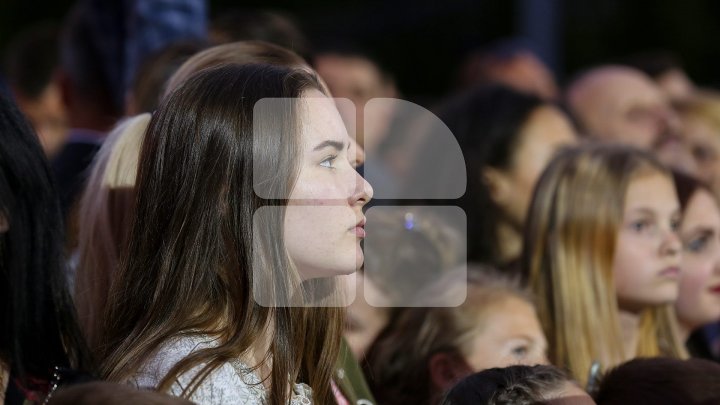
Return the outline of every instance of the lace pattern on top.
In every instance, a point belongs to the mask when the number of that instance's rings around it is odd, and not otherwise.
[[[267,393],[258,376],[245,364],[239,360],[233,360],[212,371],[202,382],[188,399],[200,405],[226,405],[239,404],[258,405],[265,404],[267,399]],[[147,362],[137,374],[134,383],[140,388],[155,389],[162,379],[177,362],[195,351],[215,346],[217,341],[208,336],[200,335],[196,336],[185,336],[173,339],[161,347],[157,354]],[[172,395],[181,396],[184,389],[188,387],[194,376],[203,369],[203,363],[180,375],[167,392]],[[312,405],[312,389],[306,384],[299,383],[293,385],[292,395],[289,405]]]

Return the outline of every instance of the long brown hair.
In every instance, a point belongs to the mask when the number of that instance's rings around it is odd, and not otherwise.
[[[121,254],[127,247],[127,238],[133,215],[134,190],[137,175],[139,154],[145,132],[150,120],[150,114],[145,113],[122,121],[109,134],[93,162],[91,173],[83,192],[78,213],[78,260],[75,284],[75,302],[83,331],[92,347],[96,344],[109,289]],[[281,47],[260,41],[243,41],[208,48],[187,60],[172,76],[165,87],[168,94],[194,74],[201,70],[227,64],[266,63],[281,66],[309,68],[301,58],[293,52]]]
[[[103,376],[112,381],[128,380],[169,338],[196,333],[211,334],[221,343],[216,347],[196,351],[176,364],[159,385],[160,390],[167,390],[178,376],[199,365],[205,365],[183,393],[188,397],[210,373],[229,360],[241,358],[268,329],[272,333],[270,347],[264,358],[272,365],[269,393],[269,404],[287,404],[289,383],[299,380],[310,384],[317,403],[332,403],[330,381],[339,346],[343,318],[341,309],[329,307],[313,308],[263,307],[254,300],[253,291],[258,273],[253,271],[253,254],[260,253],[267,273],[278,273],[290,280],[299,279],[281,239],[267,235],[282,235],[284,210],[264,221],[253,224],[253,215],[259,208],[269,205],[285,205],[298,173],[300,102],[296,100],[284,116],[253,129],[253,107],[258,100],[268,97],[300,99],[306,90],[323,90],[316,78],[305,70],[265,65],[229,65],[198,72],[168,96],[151,120],[142,150],[137,182],[137,198],[128,251],[111,288],[100,349]],[[266,200],[257,197],[253,187],[254,182],[264,184],[286,199]]]
[[[624,146],[608,145],[589,145],[566,150],[557,156],[547,168],[539,180],[527,218],[522,270],[538,299],[538,313],[548,340],[550,360],[555,365],[568,368],[574,378],[583,383],[587,382],[588,372],[593,361],[604,361],[603,367],[613,366],[625,361],[619,317],[619,310],[613,282],[613,263],[618,235],[623,218],[625,196],[631,180],[644,173],[660,173],[670,178],[670,174],[651,154]],[[679,338],[672,303],[646,309],[641,315],[639,340],[637,350],[637,356],[664,356],[683,357],[687,355]]]

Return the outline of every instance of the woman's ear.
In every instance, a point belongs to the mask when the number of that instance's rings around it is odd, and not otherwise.
[[[454,353],[440,352],[431,356],[428,366],[430,378],[433,386],[438,392],[445,392],[454,386],[458,381],[472,373],[473,371],[461,357],[460,355]]]
[[[8,231],[9,227],[9,225],[5,215],[1,214],[0,215],[0,233],[4,233]]]
[[[496,205],[501,207],[506,205],[509,200],[513,198],[512,191],[512,185],[509,178],[503,171],[490,167],[486,167],[482,169],[481,177],[483,182],[488,189],[488,193],[491,199]]]

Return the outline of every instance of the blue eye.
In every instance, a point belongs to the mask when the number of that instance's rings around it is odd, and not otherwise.
[[[709,240],[708,235],[704,235],[697,238],[691,240],[686,244],[685,248],[689,251],[694,253],[698,253],[703,251],[707,245]]]
[[[327,168],[334,168],[333,164],[335,160],[337,157],[337,155],[333,155],[326,158],[322,161],[320,162],[320,166]]]

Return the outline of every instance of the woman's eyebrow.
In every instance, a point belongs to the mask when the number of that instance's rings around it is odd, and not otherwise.
[[[327,140],[325,140],[314,147],[313,151],[317,151],[329,146],[333,148],[338,151],[340,151],[343,149],[344,143],[339,141]]]

